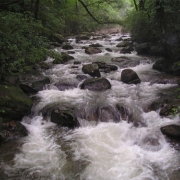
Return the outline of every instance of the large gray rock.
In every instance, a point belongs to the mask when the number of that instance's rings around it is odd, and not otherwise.
[[[175,138],[179,140],[180,140],[180,125],[179,125],[171,124],[173,125],[169,125],[162,127],[161,128],[161,132],[166,135],[170,138]]]
[[[91,78],[93,79],[88,79],[83,82],[80,87],[82,88],[80,89],[88,89],[94,91],[102,91],[107,90],[111,88],[111,85],[109,81],[105,78]]]
[[[128,84],[137,84],[141,82],[141,81],[136,72],[135,72],[131,69],[126,69],[122,71],[121,76],[121,81]]]
[[[90,54],[97,54],[102,52],[103,51],[98,48],[94,47],[88,47],[85,49],[85,53]]]
[[[100,77],[101,76],[99,70],[99,66],[96,64],[85,64],[87,65],[83,65],[82,70],[85,74],[88,74],[93,77]]]

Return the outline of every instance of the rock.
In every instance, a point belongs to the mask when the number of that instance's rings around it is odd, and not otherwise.
[[[69,55],[69,54],[62,52],[61,55],[61,59],[57,59],[53,61],[53,64],[61,64],[73,59],[74,59],[74,57]]]
[[[30,112],[32,104],[32,100],[26,95],[24,93],[19,87],[14,86],[10,86],[0,85],[0,117],[4,117],[10,119],[17,120],[21,120],[26,114]]]
[[[122,41],[124,42],[120,42],[120,43],[115,46],[117,47],[126,47],[131,45],[133,43],[126,41]]]
[[[29,95],[33,95],[37,93],[38,91],[34,89],[30,86],[25,84],[19,84],[19,86],[23,91],[23,92],[29,96]]]
[[[74,63],[75,65],[80,64],[82,63],[79,61],[74,61]]]
[[[51,114],[51,120],[54,124],[55,122],[56,124],[61,126],[64,127],[72,128],[79,127],[79,123],[73,112],[70,110],[61,110],[57,108],[58,109],[53,110]]]
[[[80,87],[82,89],[86,89],[94,91],[103,91],[107,90],[111,88],[111,85],[109,81],[105,78],[90,78],[92,79],[88,79],[83,82]]]
[[[32,88],[37,91],[39,91],[43,90],[43,88],[45,85],[50,83],[50,79],[46,77],[42,76],[40,77],[36,80],[37,81],[32,82]]]
[[[152,68],[159,71],[163,71],[164,69],[164,60],[162,59],[160,60],[159,60],[154,63]]]
[[[52,35],[48,38],[52,41],[54,41],[60,44],[63,44],[61,43],[65,42],[65,40],[63,36],[59,34],[54,34]]]
[[[73,49],[73,48],[70,44],[66,44],[62,46],[62,49],[69,50]]]
[[[124,108],[123,106],[117,105],[116,106],[117,111],[118,110],[120,117],[121,120],[128,120],[129,114],[129,113],[128,109]]]
[[[89,45],[91,47],[101,47],[103,46],[98,43]]]
[[[77,75],[76,78],[77,79],[81,81],[87,79],[87,76],[85,75]]]
[[[73,51],[69,51],[66,53],[71,54],[75,54],[77,52]]]
[[[97,64],[98,65],[100,70],[106,73],[109,73],[110,71],[114,71],[118,70],[118,67],[115,65],[107,64],[103,62],[95,62],[92,64]]]
[[[136,44],[135,46],[135,49],[139,55],[149,54],[149,48],[148,43],[144,43],[140,44]]]
[[[19,77],[17,76],[6,76],[4,80],[5,82],[11,85],[17,85],[19,82]]]
[[[62,91],[75,88],[76,87],[78,86],[75,84],[66,83],[58,82],[60,83],[56,83],[55,86],[61,91]]]
[[[121,81],[128,84],[137,84],[141,82],[141,81],[137,74],[136,75],[136,71],[135,73],[132,69],[126,69],[122,71],[121,76]]]
[[[128,46],[123,48],[120,50],[120,53],[125,54],[131,54],[131,50],[132,52],[134,50],[132,46]]]
[[[108,121],[118,122],[120,121],[119,114],[117,112],[116,108],[114,108],[111,106],[104,106],[106,107],[102,107],[98,108],[98,120],[101,122],[110,122]]]
[[[104,49],[109,52],[112,52],[112,49],[108,48]]]
[[[39,64],[41,68],[46,70],[49,69],[50,69],[50,67],[47,63],[43,62],[40,62]]]
[[[167,99],[160,99],[158,100],[154,101],[156,102],[151,103],[150,107],[149,105],[149,110],[151,111],[155,111],[159,109],[164,107],[165,105],[166,104],[170,101]]]
[[[114,41],[123,41],[122,35],[121,37],[120,37]]]
[[[85,49],[85,53],[90,54],[97,54],[103,52],[98,48],[93,47],[89,47]]]
[[[89,36],[83,35],[79,35],[77,36],[76,37],[76,43],[77,43],[82,40],[89,40],[91,38]]]
[[[82,70],[85,74],[88,74],[93,77],[100,77],[101,76],[99,70],[99,66],[96,64],[85,64],[87,65],[83,65]]]
[[[173,138],[180,140],[180,125],[171,124],[173,125],[169,125],[162,127],[161,128],[161,132],[166,135],[168,136],[166,137]]]

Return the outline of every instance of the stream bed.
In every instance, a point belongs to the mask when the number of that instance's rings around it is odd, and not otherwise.
[[[12,143],[7,142],[4,146],[4,150],[0,149],[1,155],[0,180],[63,180],[179,180],[180,176],[180,152],[178,151],[169,144],[160,130],[161,127],[171,124],[180,124],[179,116],[169,117],[161,117],[158,111],[148,111],[149,105],[159,98],[161,94],[168,94],[169,89],[178,86],[171,83],[161,84],[158,80],[169,76],[152,69],[153,64],[157,59],[153,57],[140,56],[134,51],[129,54],[120,54],[120,48],[116,47],[118,43],[117,39],[123,35],[119,33],[115,34],[109,34],[108,37],[93,37],[89,40],[82,40],[77,43],[75,37],[71,37],[67,40],[73,47],[74,54],[70,54],[75,58],[67,63],[55,65],[53,64],[51,69],[43,71],[43,75],[49,78],[51,83],[45,86],[43,90],[38,92],[36,96],[39,100],[33,106],[31,114],[27,117],[23,118],[22,123],[29,132],[28,136],[19,139]],[[79,88],[83,81],[77,78],[77,75],[85,75],[82,71],[83,65],[97,61],[117,66],[118,67],[116,71],[105,72],[101,71],[101,76],[107,79],[111,83],[111,88],[105,91],[94,91]],[[44,117],[41,112],[48,107],[57,107],[63,109],[70,108],[75,114],[78,120],[80,126],[73,129],[58,126],[54,123],[52,123],[48,114]],[[134,84],[126,84],[121,81],[121,74],[123,70],[129,68],[134,70],[138,75],[142,83]],[[102,45],[101,49],[101,53],[89,55],[85,53],[84,46],[88,46],[96,43]],[[127,114],[123,116],[117,111],[118,107],[122,107],[127,110]],[[58,89],[57,84],[65,84],[69,88],[62,89]],[[46,64],[52,64],[53,59],[47,58]],[[56,51],[66,52],[70,51],[56,48]],[[113,52],[105,50],[109,47]],[[86,74],[87,79],[91,77]],[[124,39],[128,38],[128,33]],[[98,117],[95,115],[98,111]]]

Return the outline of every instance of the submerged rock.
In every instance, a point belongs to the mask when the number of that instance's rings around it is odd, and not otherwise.
[[[72,128],[79,127],[79,123],[76,117],[72,111],[70,110],[61,110],[57,108],[58,109],[53,110],[51,114],[51,120],[53,123],[57,123],[56,124],[61,126],[64,127]]]
[[[82,89],[86,89],[94,91],[102,91],[107,90],[111,88],[111,85],[109,81],[105,78],[90,78],[92,79],[88,79],[83,82],[80,87]]]
[[[93,77],[100,77],[101,76],[99,70],[99,66],[96,64],[85,64],[87,65],[83,65],[82,70],[85,74],[88,74]]]
[[[136,72],[135,72],[131,69],[126,69],[122,71],[121,76],[121,81],[128,84],[137,84],[141,82],[141,81]]]
[[[67,82],[68,83],[58,82],[60,83],[56,83],[55,86],[61,91],[62,91],[75,88],[76,87],[78,86],[76,84],[72,84]]]
[[[73,49],[73,48],[70,44],[66,44],[62,46],[62,49],[69,50]]]

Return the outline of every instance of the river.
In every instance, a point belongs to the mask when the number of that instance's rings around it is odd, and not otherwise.
[[[38,92],[37,97],[40,100],[33,106],[31,116],[23,118],[22,123],[29,132],[28,136],[17,140],[13,146],[9,145],[9,152],[5,150],[2,155],[1,160],[0,180],[30,180],[34,179],[39,180],[178,180],[180,176],[179,170],[180,164],[180,153],[170,146],[161,132],[159,127],[174,123],[179,123],[179,115],[172,118],[159,116],[159,111],[147,111],[150,104],[159,98],[159,93],[165,93],[169,88],[177,86],[177,84],[161,84],[156,81],[166,75],[157,71],[152,69],[155,58],[152,57],[138,56],[134,50],[131,54],[121,54],[116,46],[119,42],[115,41],[122,35],[119,33],[108,35],[111,37],[86,40],[77,43],[74,37],[68,38],[69,42],[74,48],[75,54],[71,54],[75,59],[65,64],[53,65],[51,69],[44,71],[43,75],[50,78],[51,84],[45,86],[43,91]],[[82,69],[83,64],[91,63],[91,62],[101,61],[118,66],[118,70],[109,73],[101,72],[101,76],[107,78],[112,85],[111,89],[101,92],[79,89],[81,82],[75,76],[83,74]],[[66,128],[58,127],[50,121],[50,116],[42,117],[41,110],[49,106],[74,109],[81,127],[70,130]],[[141,84],[126,84],[121,81],[121,75],[122,69],[130,68],[136,72],[141,80]],[[104,111],[103,107],[111,107],[114,113],[117,105],[125,107],[131,114],[124,119],[119,116],[120,122],[115,122],[111,115]],[[102,44],[102,53],[91,55],[85,53],[82,47],[97,43]],[[61,91],[54,85],[57,83],[67,83],[72,84],[77,87]],[[94,113],[99,107],[101,120],[94,121]],[[112,59],[112,58],[121,57],[131,60],[129,62],[123,63]],[[75,60],[82,63],[72,68]],[[65,52],[67,51],[57,47],[55,51],[61,51]],[[49,58],[45,62],[51,64],[53,60]],[[106,48],[111,48],[112,52],[105,51]]]

